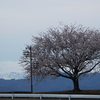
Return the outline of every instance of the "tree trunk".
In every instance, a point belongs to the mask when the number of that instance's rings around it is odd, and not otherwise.
[[[79,86],[79,82],[77,78],[73,78],[75,79],[72,79],[74,87],[73,91],[75,92],[79,92],[80,90]]]

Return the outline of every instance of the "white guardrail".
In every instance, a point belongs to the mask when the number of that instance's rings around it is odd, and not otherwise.
[[[32,98],[36,97],[40,98],[40,100],[43,98],[69,98],[67,99],[71,100],[71,98],[92,98],[99,99],[100,100],[100,95],[89,95],[79,94],[81,95],[75,94],[15,94],[11,93],[13,94],[0,94],[0,97],[11,97],[13,100],[15,96],[15,98],[20,97],[18,98],[22,97],[20,98],[25,97],[23,98],[28,97],[29,98],[30,97],[34,97]]]

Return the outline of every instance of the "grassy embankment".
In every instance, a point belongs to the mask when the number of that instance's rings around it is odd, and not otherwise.
[[[33,92],[33,94],[96,94],[100,95],[100,90],[82,90],[78,92],[73,92],[72,90],[69,90],[65,91],[57,91],[43,92]],[[14,93],[23,94],[32,93],[30,92],[0,92],[0,94],[5,93]]]
[[[78,92],[73,92],[72,90],[69,90],[65,91],[60,91],[48,92],[35,92],[35,94],[95,94],[93,95],[97,94],[100,95],[100,90],[82,90]]]

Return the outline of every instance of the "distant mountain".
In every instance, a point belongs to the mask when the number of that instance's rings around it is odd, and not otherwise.
[[[12,73],[0,74],[0,78],[7,80],[14,79],[24,79],[25,75],[25,73],[21,73],[11,72]]]
[[[51,91],[55,91],[68,90],[72,90],[73,88],[73,84],[71,80],[64,78],[60,77],[54,80],[53,80],[48,77],[47,78],[39,83],[33,87],[33,91],[36,92],[40,92]],[[20,79],[16,80],[14,79],[8,80],[0,79],[0,92],[4,92],[19,91],[28,91],[29,93],[30,89],[30,81],[29,81],[25,79]],[[81,79],[83,78],[80,78],[79,84],[80,82],[80,88],[83,90],[93,90],[100,89],[100,74],[96,74],[96,75],[91,77],[91,74],[88,74],[87,78],[86,76],[82,81]],[[35,84],[34,80],[33,83],[34,84]]]

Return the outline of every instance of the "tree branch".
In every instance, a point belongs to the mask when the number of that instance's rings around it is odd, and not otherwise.
[[[80,77],[83,73],[84,74],[90,72],[99,64],[100,64],[100,62],[97,63],[90,69],[86,71],[79,74]]]

